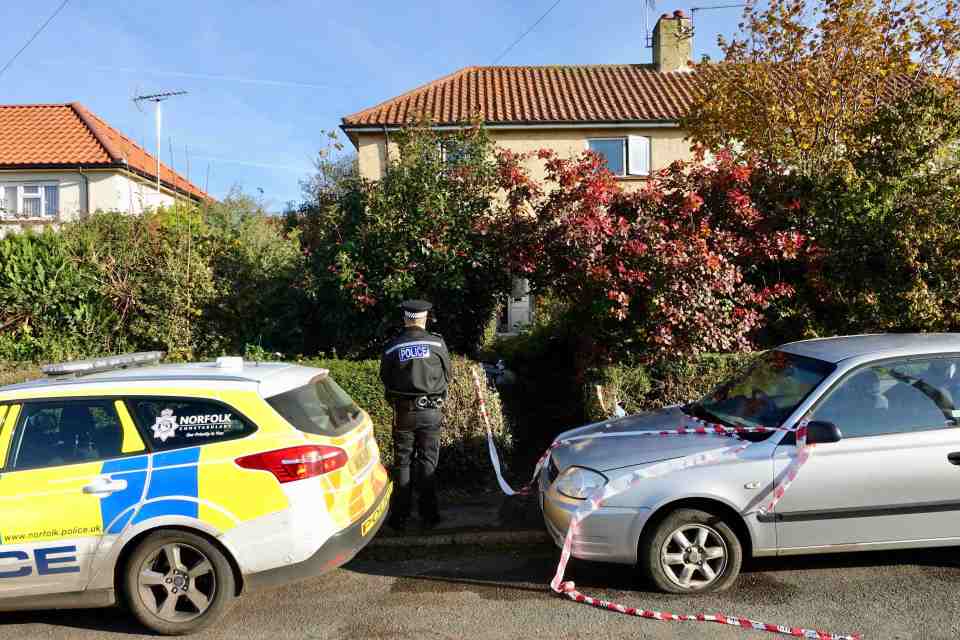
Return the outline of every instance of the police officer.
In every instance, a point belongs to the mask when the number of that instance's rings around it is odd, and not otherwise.
[[[442,336],[426,331],[428,313],[432,307],[431,303],[421,300],[409,300],[402,303],[404,330],[386,345],[381,359],[380,376],[395,412],[393,429],[395,494],[390,522],[393,529],[404,530],[410,514],[412,498],[411,465],[419,496],[418,511],[424,526],[433,527],[440,521],[436,491],[435,473],[439,456],[441,412],[451,374],[450,356]]]

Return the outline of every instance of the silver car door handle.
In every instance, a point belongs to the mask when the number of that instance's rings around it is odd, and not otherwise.
[[[127,489],[127,480],[117,480],[107,477],[102,477],[95,480],[89,484],[83,487],[83,493],[95,495],[109,494]]]

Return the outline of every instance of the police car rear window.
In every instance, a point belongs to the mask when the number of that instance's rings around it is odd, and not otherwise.
[[[338,435],[359,424],[362,419],[362,411],[348,394],[327,375],[322,375],[315,378],[305,385],[267,399],[268,403],[288,422],[300,431],[320,435]]]

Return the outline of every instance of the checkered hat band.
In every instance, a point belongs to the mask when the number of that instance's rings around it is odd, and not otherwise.
[[[427,318],[428,314],[428,311],[417,312],[413,312],[404,310],[404,318],[412,320],[418,320]]]

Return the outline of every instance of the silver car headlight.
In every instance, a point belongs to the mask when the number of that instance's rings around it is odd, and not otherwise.
[[[556,490],[563,495],[575,499],[586,499],[594,492],[605,485],[608,480],[604,475],[596,471],[583,467],[571,466],[562,472],[554,483]]]

